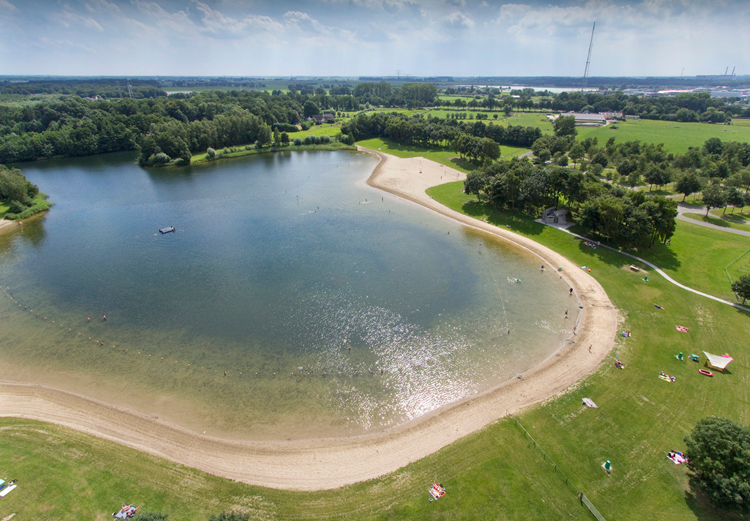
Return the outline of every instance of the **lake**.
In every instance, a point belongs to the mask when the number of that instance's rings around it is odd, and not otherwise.
[[[378,432],[492,388],[541,362],[562,346],[579,314],[564,281],[550,273],[540,274],[539,259],[525,251],[364,184],[377,161],[363,152],[307,152],[265,154],[185,168],[145,170],[134,165],[134,154],[125,153],[20,165],[24,172],[56,204],[47,214],[27,220],[22,230],[0,237],[0,283],[5,292],[0,300],[0,377],[6,380],[41,383],[150,415],[198,432],[235,439],[291,439],[355,435]],[[158,229],[174,225],[176,232],[162,235]]]

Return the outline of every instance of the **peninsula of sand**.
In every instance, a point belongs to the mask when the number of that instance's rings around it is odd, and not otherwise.
[[[382,432],[357,437],[287,441],[234,441],[205,436],[151,417],[47,387],[0,382],[0,416],[24,418],[50,422],[106,439],[216,475],[256,485],[283,489],[312,490],[330,489],[384,475],[435,452],[461,438],[519,409],[562,392],[595,370],[614,346],[619,315],[603,289],[593,277],[557,253],[526,238],[455,212],[433,201],[425,192],[428,187],[465,178],[463,173],[426,159],[402,159],[375,151],[360,149],[381,159],[367,181],[370,185],[421,205],[446,217],[510,242],[537,255],[544,266],[562,266],[562,271],[547,270],[539,276],[562,277],[572,287],[582,308],[576,330],[559,350],[536,367],[488,392],[454,403],[407,423]]]

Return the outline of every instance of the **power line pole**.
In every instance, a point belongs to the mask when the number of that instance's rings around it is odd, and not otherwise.
[[[581,92],[583,93],[586,87],[589,70],[591,54],[593,44],[593,40],[595,28],[595,21],[592,28],[592,30],[590,42],[585,69],[582,82]]]

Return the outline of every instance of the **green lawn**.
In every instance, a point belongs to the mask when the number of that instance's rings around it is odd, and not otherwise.
[[[4,218],[9,209],[9,205],[6,203],[0,202],[0,219]]]
[[[372,138],[374,139],[364,140],[357,142],[358,145],[374,150],[379,150],[402,158],[419,157],[423,157],[456,169],[465,172],[469,172],[478,167],[464,159],[459,158],[457,154],[451,149],[447,148],[437,148],[425,150],[424,148],[420,147],[398,144],[391,140],[386,138]],[[502,156],[506,158],[527,152],[528,149],[515,147],[501,146],[500,148]]]
[[[750,225],[725,217],[719,212],[718,215],[710,211],[708,218],[704,213],[689,213],[683,214],[688,218],[719,226],[726,228],[739,230],[750,231]]]
[[[608,521],[639,521],[646,519],[721,521],[743,518],[711,508],[704,495],[690,488],[686,467],[673,465],[665,456],[670,449],[685,450],[683,438],[698,419],[710,415],[726,416],[744,424],[750,423],[750,407],[748,403],[750,315],[676,287],[654,273],[648,279],[627,269],[632,260],[611,250],[587,248],[569,234],[538,224],[525,215],[494,211],[462,192],[462,182],[433,187],[428,193],[447,206],[498,225],[510,225],[512,230],[560,252],[575,264],[591,266],[591,275],[602,284],[623,318],[622,328],[632,331],[632,338],[617,337],[615,354],[626,363],[626,370],[615,369],[610,361],[561,396],[526,410],[518,418],[580,490],[584,491]],[[5,476],[19,478],[20,487],[0,503],[3,513],[19,512],[19,519],[104,519],[125,501],[170,513],[173,519],[205,519],[208,513],[239,505],[255,519],[486,519],[501,520],[594,519],[578,504],[575,492],[539,454],[510,420],[501,421],[466,437],[438,452],[387,476],[337,490],[314,493],[286,492],[247,486],[214,477],[55,426],[17,419],[1,419],[0,459]],[[685,284],[719,289],[720,282],[708,276],[719,272],[749,244],[747,240],[680,222],[670,248],[660,245],[647,255]],[[702,350],[731,354],[735,359],[727,372],[708,379],[698,373],[699,363],[675,360],[677,352],[702,354]],[[435,480],[444,483],[449,495],[435,503],[427,502],[427,487]],[[581,398],[590,397],[600,406],[595,410],[581,407]],[[657,378],[660,370],[676,376],[676,383],[667,383]],[[607,475],[600,466],[607,458],[613,462],[613,474]],[[676,324],[691,328],[688,334],[676,331]],[[654,302],[666,307],[664,311],[654,308]]]
[[[750,222],[750,206],[746,206],[742,208],[737,207],[737,208],[730,207],[725,210],[723,208],[719,208],[710,210],[709,214],[724,219],[741,224]]]
[[[610,138],[615,137],[617,142],[623,142],[637,140],[648,143],[664,143],[666,150],[675,153],[685,153],[690,146],[699,147],[709,138],[716,137],[725,142],[734,141],[746,142],[750,140],[750,126],[744,123],[728,125],[717,125],[702,123],[686,123],[650,120],[629,120],[615,124],[620,128],[613,130],[610,126],[602,127],[578,127],[578,139],[583,139],[589,137],[597,137],[601,146]]]

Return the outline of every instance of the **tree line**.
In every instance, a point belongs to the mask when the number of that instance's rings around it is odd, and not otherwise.
[[[710,93],[681,93],[671,97],[651,97],[629,96],[620,91],[605,94],[597,93],[564,92],[557,94],[548,93],[536,102],[532,98],[537,94],[531,89],[518,90],[517,98],[510,96],[497,97],[491,92],[486,95],[477,95],[467,102],[464,98],[436,100],[435,106],[454,107],[458,109],[465,108],[506,109],[511,110],[515,108],[565,112],[572,111],[579,112],[588,111],[592,113],[607,112],[621,112],[625,115],[634,115],[646,119],[688,122],[729,123],[733,117],[750,117],[750,107],[729,103],[723,98],[712,98]]]
[[[481,121],[468,122],[451,119],[442,119],[417,115],[411,117],[398,113],[380,113],[359,115],[344,123],[341,128],[343,134],[358,140],[380,137],[388,138],[402,144],[424,147],[449,147],[461,156],[482,163],[488,160],[496,160],[500,155],[498,145],[521,147],[528,147],[541,137],[542,133],[540,129],[535,127],[509,126],[496,125],[492,123],[487,124]]]

